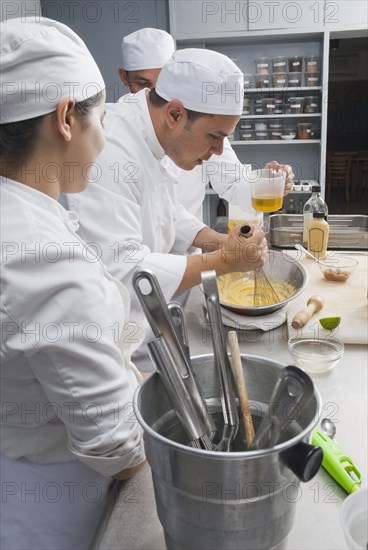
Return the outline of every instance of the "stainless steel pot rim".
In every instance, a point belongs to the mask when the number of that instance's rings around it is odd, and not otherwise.
[[[225,459],[229,460],[250,459],[255,458],[285,451],[297,444],[310,434],[317,424],[320,418],[322,410],[322,399],[319,391],[314,384],[314,390],[317,406],[313,421],[301,432],[292,438],[269,449],[263,449],[251,451],[235,452],[227,452],[209,451],[190,447],[166,438],[151,428],[145,421],[141,415],[138,406],[138,394],[142,384],[134,391],[133,404],[134,412],[142,428],[151,436],[163,443],[168,445],[176,450],[190,454],[197,454],[210,459]],[[245,354],[241,354],[241,357],[258,360],[266,359],[260,356]],[[207,358],[213,354],[201,354],[203,355],[193,356],[192,359],[196,359]],[[280,362],[272,360],[272,363],[281,367],[287,366]],[[155,372],[144,381],[151,379],[156,373]]]

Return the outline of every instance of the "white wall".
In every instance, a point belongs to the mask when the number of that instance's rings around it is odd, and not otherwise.
[[[114,102],[128,90],[122,86],[116,69],[121,66],[121,52],[120,48],[122,39],[127,34],[144,27],[151,27],[168,30],[168,11],[167,0],[105,0],[101,1],[79,0],[41,0],[42,12],[43,16],[60,21],[68,25],[84,40],[95,59],[102,73],[106,83],[107,101]]]
[[[40,0],[0,0],[0,19],[5,22],[6,20],[17,17],[27,18],[32,17],[40,17],[41,13],[41,9]]]

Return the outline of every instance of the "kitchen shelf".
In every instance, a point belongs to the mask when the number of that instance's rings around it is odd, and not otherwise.
[[[322,140],[313,140],[315,139],[305,140],[298,139],[290,140],[281,140],[238,140],[230,141],[230,144],[235,146],[246,145],[279,145],[283,146],[288,145],[297,145],[316,144],[320,144]]]
[[[295,87],[277,88],[273,87],[267,88],[244,88],[244,92],[245,94],[250,93],[263,93],[275,92],[279,93],[290,92],[313,91],[320,91],[322,90],[322,86],[318,86],[316,87]]]
[[[264,114],[266,115],[243,115],[239,118],[242,119],[261,119],[268,118],[272,119],[285,118],[302,118],[317,117],[321,117],[321,113],[302,113],[300,114],[288,114],[270,115]]]

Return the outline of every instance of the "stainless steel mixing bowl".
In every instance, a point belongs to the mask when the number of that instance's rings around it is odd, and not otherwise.
[[[308,274],[305,268],[300,262],[283,252],[279,251],[269,250],[268,257],[263,269],[266,276],[274,280],[281,281],[286,281],[295,287],[296,291],[293,295],[286,299],[276,303],[264,306],[240,306],[228,303],[220,300],[220,305],[239,314],[251,316],[258,316],[268,314],[280,309],[300,294],[304,289],[308,282]],[[240,278],[244,274],[239,274]]]

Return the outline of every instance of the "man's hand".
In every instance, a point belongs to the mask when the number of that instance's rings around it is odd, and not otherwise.
[[[229,233],[225,242],[221,248],[222,256],[222,272],[227,273],[236,271],[245,272],[254,270],[262,267],[266,261],[267,251],[267,247],[264,232],[256,226],[251,226],[251,231],[245,236],[240,233],[241,225],[232,229]]]
[[[265,167],[266,168],[271,168],[275,170],[281,170],[285,172],[286,174],[284,192],[284,196],[286,196],[292,189],[293,184],[294,180],[294,175],[292,169],[290,165],[281,164],[277,161],[272,161],[268,163],[267,163]]]

